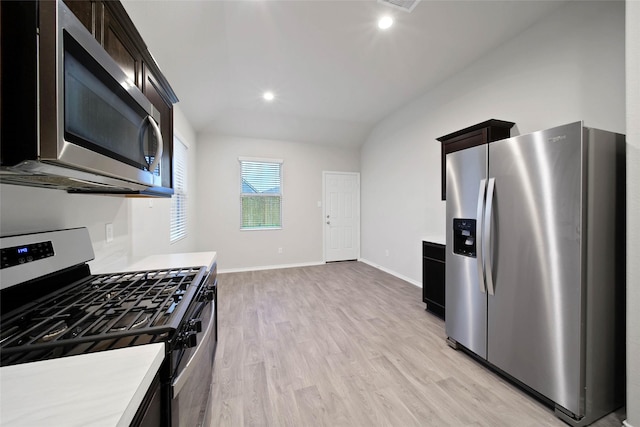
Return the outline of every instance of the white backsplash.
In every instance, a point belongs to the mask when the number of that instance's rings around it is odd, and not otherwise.
[[[63,191],[10,185],[0,185],[0,234],[7,235],[79,227],[87,227],[90,235],[96,259],[90,263],[91,268],[102,269],[126,265],[131,255],[129,229],[130,219],[129,206],[130,200],[122,197],[73,194],[69,194]],[[105,227],[107,223],[113,224],[114,232],[114,240],[107,244],[105,236]]]

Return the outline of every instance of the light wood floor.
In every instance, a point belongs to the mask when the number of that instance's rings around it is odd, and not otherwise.
[[[212,426],[463,426],[512,427],[567,426],[554,416],[553,412],[482,366],[464,353],[449,348],[445,343],[444,322],[427,312],[421,300],[421,289],[358,261],[309,267],[224,274],[219,275],[219,340],[215,363],[212,399]],[[621,410],[596,423],[598,427],[621,425],[625,414]]]

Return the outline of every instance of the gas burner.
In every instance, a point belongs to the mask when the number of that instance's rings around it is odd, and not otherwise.
[[[117,300],[121,300],[123,299],[122,295],[118,292],[110,291],[105,294],[103,298],[105,299],[103,300],[111,300],[113,299],[117,301]]]
[[[166,286],[166,287],[162,289],[161,294],[165,295],[172,294],[178,289],[178,286],[176,285],[172,285],[174,286]]]
[[[68,324],[64,321],[60,321],[52,326],[40,329],[36,332],[29,335],[32,339],[40,336],[36,341],[38,343],[48,342],[54,340],[65,332],[68,328]],[[40,335],[44,329],[45,331],[44,335]]]
[[[119,321],[113,326],[108,330],[111,332],[115,332],[124,331],[128,329],[137,329],[142,327],[147,324],[148,320],[149,320],[149,316],[145,315],[138,319],[134,321],[134,323],[129,326],[129,320],[133,316],[127,315]]]
[[[66,331],[68,329],[68,325],[66,323],[60,325],[59,328],[53,330],[41,337],[40,340],[43,342],[47,342],[52,340],[56,338]]]

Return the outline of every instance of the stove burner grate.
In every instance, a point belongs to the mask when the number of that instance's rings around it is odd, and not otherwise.
[[[93,346],[100,342],[125,339],[140,340],[135,336],[147,336],[144,342],[151,342],[155,339],[166,339],[177,331],[187,308],[194,299],[205,273],[205,268],[185,268],[91,276],[75,284],[66,287],[54,295],[40,299],[26,310],[2,319],[2,335],[0,342],[2,353],[2,364],[5,365],[5,356],[17,352],[53,349],[57,346],[67,346],[71,349],[83,345]]]

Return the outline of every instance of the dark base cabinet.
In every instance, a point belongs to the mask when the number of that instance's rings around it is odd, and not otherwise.
[[[440,244],[423,241],[423,302],[426,303],[426,310],[445,320],[445,246]]]
[[[161,425],[162,419],[161,396],[159,373],[155,377],[129,427],[156,427]]]

